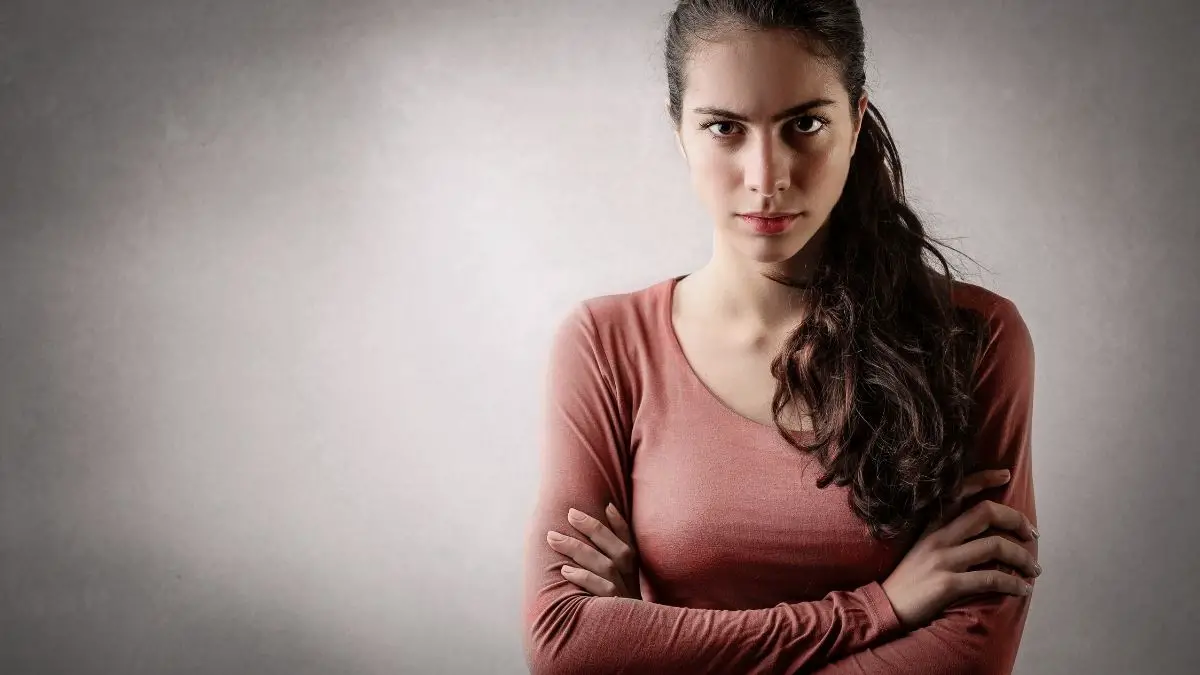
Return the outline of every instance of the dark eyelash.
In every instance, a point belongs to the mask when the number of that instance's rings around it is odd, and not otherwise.
[[[796,120],[800,119],[804,119],[808,118],[815,119],[822,124],[821,130],[817,132],[813,132],[809,135],[822,132],[830,123],[830,120],[820,116],[814,115],[807,115],[801,117],[795,118]]]
[[[804,115],[792,119],[791,122],[803,119],[814,119],[822,123],[822,128],[815,132],[800,132],[804,135],[813,136],[820,133],[825,130],[831,121],[819,115]],[[707,131],[709,127],[719,124],[739,124],[730,120],[714,119],[713,120],[705,121],[700,124],[699,129],[703,131]],[[730,137],[712,134],[715,138],[722,139]]]

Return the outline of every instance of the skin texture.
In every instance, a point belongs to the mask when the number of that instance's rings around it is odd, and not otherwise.
[[[796,292],[761,276],[771,270],[798,279],[806,278],[814,260],[819,256],[828,219],[844,188],[860,130],[851,113],[851,103],[834,66],[813,53],[793,35],[784,32],[732,30],[717,41],[696,42],[687,71],[681,120],[674,130],[678,146],[688,166],[692,185],[713,221],[713,255],[708,264],[682,281],[678,290],[684,309],[704,312],[730,329],[740,341],[766,340],[794,326],[803,310],[796,301]],[[756,235],[737,214],[760,211],[802,212],[787,232],[772,236]],[[773,116],[816,98],[832,102],[780,120]],[[713,107],[741,115],[745,121],[696,111]],[[866,94],[856,104],[860,120],[867,108]]]
[[[771,401],[776,384],[769,365],[790,330],[802,319],[804,308],[795,291],[762,276],[772,271],[803,280],[820,252],[830,215],[843,190],[860,131],[836,68],[788,33],[740,30],[727,33],[721,41],[697,42],[688,67],[681,119],[674,132],[696,193],[713,220],[713,253],[709,263],[679,283],[673,308],[676,332],[686,355],[702,381],[731,409],[761,424],[772,425]],[[780,235],[757,235],[738,213],[780,211],[802,214]],[[781,423],[800,431],[811,426],[803,412],[788,411]],[[831,102],[782,117],[789,109],[819,98]],[[866,95],[858,101],[859,114],[866,114]],[[731,115],[710,112],[714,107]]]

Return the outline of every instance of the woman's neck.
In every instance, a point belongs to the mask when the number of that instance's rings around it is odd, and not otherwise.
[[[737,332],[760,333],[767,334],[788,331],[803,319],[806,309],[803,289],[788,286],[768,278],[767,274],[784,277],[803,283],[810,279],[814,266],[815,252],[806,246],[798,255],[782,263],[772,264],[749,260],[744,256],[718,244],[714,249],[714,254],[707,264],[689,276],[698,310],[708,317],[736,327]]]

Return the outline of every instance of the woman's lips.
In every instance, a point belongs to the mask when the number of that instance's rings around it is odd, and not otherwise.
[[[739,214],[739,216],[756,234],[769,235],[776,235],[785,232],[792,224],[799,214],[794,214],[775,217],[767,217],[752,215]]]

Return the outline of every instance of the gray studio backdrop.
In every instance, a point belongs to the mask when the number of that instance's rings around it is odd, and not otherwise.
[[[0,1],[0,673],[18,674],[522,673],[519,581],[524,528],[536,489],[540,379],[551,329],[571,304],[589,295],[635,289],[705,262],[712,228],[691,190],[662,108],[664,82],[658,49],[668,0],[429,2],[278,0]],[[1044,566],[1018,659],[1018,673],[1187,674],[1197,661],[1197,395],[1198,238],[1197,11],[1194,2],[876,0],[865,2],[873,95],[894,128],[915,203],[936,230],[986,266],[973,278],[1016,300],[1033,332],[1038,358],[1034,459]]]

